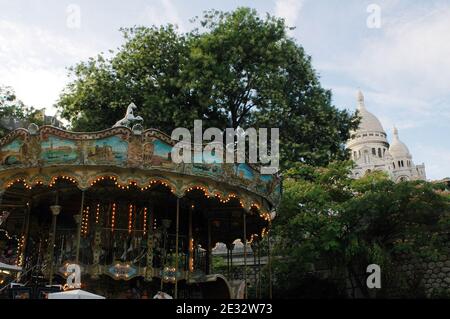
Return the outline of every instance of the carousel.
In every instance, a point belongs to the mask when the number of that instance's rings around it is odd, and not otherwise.
[[[160,291],[176,298],[237,298],[238,293],[225,274],[214,274],[212,252],[217,243],[224,243],[229,251],[227,263],[229,268],[233,245],[238,240],[244,243],[259,242],[267,238],[274,212],[280,196],[280,179],[275,175],[262,175],[258,166],[247,164],[226,164],[219,159],[211,163],[176,163],[171,160],[171,153],[175,143],[169,136],[155,129],[144,129],[141,123],[134,123],[127,117],[112,128],[100,132],[80,133],[65,131],[55,127],[30,124],[27,129],[17,129],[0,140],[0,263],[11,268],[0,272],[0,293],[11,289],[13,283],[20,285],[20,296],[39,297],[55,287],[63,287],[69,274],[67,266],[77,264],[81,270],[81,285],[83,289],[110,298],[151,298]],[[243,290],[239,295],[246,297],[247,283],[246,266],[244,268]]]

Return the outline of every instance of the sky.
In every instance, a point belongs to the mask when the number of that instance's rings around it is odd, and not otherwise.
[[[192,30],[191,18],[201,15],[204,10],[215,9],[228,11],[243,6],[255,8],[262,16],[267,13],[285,18],[288,25],[294,27],[290,34],[312,58],[312,63],[320,78],[322,86],[332,91],[334,104],[341,109],[356,110],[356,90],[361,89],[365,95],[366,107],[379,118],[390,138],[394,124],[399,130],[400,138],[408,147],[416,164],[425,163],[428,179],[441,179],[450,175],[450,0],[389,0],[383,1],[343,0],[257,0],[251,1],[145,0],[89,0],[0,0],[0,84],[13,87],[19,97],[25,104],[45,109],[50,116],[56,112],[53,106],[65,85],[70,81],[67,68],[98,54],[119,47],[123,42],[119,28],[140,25],[177,24],[181,32]]]

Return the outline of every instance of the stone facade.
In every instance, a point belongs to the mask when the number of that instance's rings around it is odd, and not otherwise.
[[[422,259],[413,261],[406,258],[401,262],[401,266],[399,268],[400,272],[404,274],[406,279],[410,282],[414,282],[419,288],[424,290],[426,297],[450,297],[450,254],[447,253],[442,255],[435,259],[431,260]]]

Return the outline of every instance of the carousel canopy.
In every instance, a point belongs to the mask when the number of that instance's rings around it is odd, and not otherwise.
[[[174,163],[171,158],[171,152],[175,142],[167,135],[155,129],[143,130],[136,130],[121,126],[98,132],[84,133],[74,133],[50,126],[38,127],[32,123],[28,129],[17,129],[0,140],[0,193],[19,182],[30,189],[37,185],[53,186],[56,180],[61,178],[75,183],[80,190],[88,189],[98,181],[105,178],[113,179],[118,187],[124,188],[133,185],[142,189],[146,189],[156,182],[163,183],[178,197],[183,197],[186,192],[194,187],[200,189],[208,196],[217,196],[224,199],[237,196],[246,210],[255,205],[270,218],[269,213],[279,200],[280,194],[280,180],[276,175],[261,175],[259,167],[245,163],[228,164],[220,160],[196,163]]]

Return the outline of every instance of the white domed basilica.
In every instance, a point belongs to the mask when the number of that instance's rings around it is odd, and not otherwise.
[[[379,120],[371,113],[366,109],[363,94],[359,90],[357,99],[359,103],[357,107],[361,121],[358,130],[351,132],[351,138],[347,143],[347,147],[350,151],[352,160],[356,163],[356,167],[353,169],[352,174],[354,178],[358,178],[371,171],[384,171],[389,175],[391,179],[397,182],[407,180],[426,180],[425,168],[424,164],[415,166],[408,148],[399,138],[398,130],[394,128],[393,133],[394,137],[390,145],[387,139],[387,136]]]

